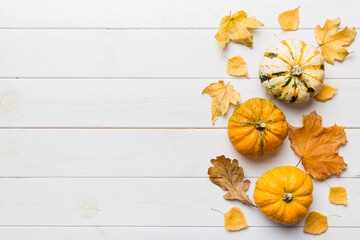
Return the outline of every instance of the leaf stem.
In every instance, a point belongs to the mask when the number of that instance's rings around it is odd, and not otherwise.
[[[324,180],[324,182],[329,186],[327,187],[331,188],[331,185],[327,182]]]
[[[298,166],[303,159],[305,157],[302,156],[299,161],[296,165],[295,167],[299,167]]]
[[[220,213],[224,215],[224,213],[219,210],[212,208],[210,209],[213,211],[215,211]]]
[[[220,54],[228,60],[230,60],[228,57],[222,54]]]

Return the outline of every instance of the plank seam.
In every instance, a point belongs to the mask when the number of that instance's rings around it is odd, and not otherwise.
[[[45,228],[52,228],[56,227],[63,228],[91,228],[95,227],[110,228],[224,228],[224,226],[216,226],[218,225],[210,226],[193,226],[195,225],[189,226],[176,226],[146,225],[141,225],[137,226],[133,225],[0,225],[0,228],[17,228],[15,227],[32,228],[38,227]],[[261,226],[253,226],[249,225],[249,227],[254,228],[301,228],[305,227],[303,225],[297,226],[265,226],[267,225]],[[360,228],[360,226],[327,226],[330,228],[353,228],[355,229]]]
[[[124,31],[129,30],[183,30],[218,30],[218,27],[117,27],[111,28],[113,27],[97,27],[99,28],[93,27],[79,27],[75,28],[67,27],[0,27],[0,30],[106,30]],[[278,30],[283,31],[281,27],[262,27],[264,28],[259,28],[253,31],[272,30]],[[297,31],[302,30],[314,30],[314,28],[308,27],[302,27],[297,29]],[[360,27],[355,27],[356,31],[360,29]],[[338,29],[342,31],[343,28]],[[219,19],[219,23],[220,25],[220,21]]]
[[[0,130],[84,130],[110,130],[114,129],[123,130],[223,130],[228,128],[226,127],[35,127],[29,126],[31,127],[0,127]],[[344,127],[344,129],[351,129],[356,130],[360,129],[360,127]]]
[[[155,176],[0,176],[0,179],[208,179],[208,176]],[[327,178],[327,180],[332,179],[359,179],[360,175],[358,176],[344,176],[346,177],[338,176],[334,176]],[[245,176],[246,179],[256,179],[260,177],[261,176]]]
[[[110,77],[99,77],[83,76],[81,77],[77,76],[73,77],[69,76],[55,77],[51,76],[39,77],[34,77],[16,76],[18,77],[10,76],[0,76],[0,80],[14,80],[12,79],[20,80],[46,80],[50,79],[57,80],[70,80],[68,79],[75,80],[210,80],[214,79],[231,80],[237,80],[241,79],[248,80],[258,80],[259,82],[259,78],[257,77],[242,78],[226,77],[221,76],[217,77],[116,77],[118,76]],[[344,77],[340,78],[338,77],[334,78],[330,77],[326,77],[325,80],[329,79],[332,80],[360,80],[360,78],[348,77]]]

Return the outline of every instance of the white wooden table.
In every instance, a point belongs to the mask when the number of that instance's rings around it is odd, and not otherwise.
[[[316,44],[313,31],[316,24],[323,24],[326,18],[341,17],[341,25],[360,28],[359,1],[353,0],[300,1],[274,0],[229,0],[223,1],[203,0],[0,0],[0,240],[29,239],[43,240],[84,239],[293,239],[313,239],[311,235],[303,234],[304,220],[291,227],[285,227],[268,220],[260,211],[237,202],[226,201],[222,197],[223,191],[208,180],[207,173],[211,158],[222,154],[239,160],[252,184],[248,194],[252,197],[255,180],[268,169],[283,165],[296,165],[299,158],[292,152],[288,139],[278,151],[265,157],[261,162],[252,161],[235,152],[227,137],[226,124],[230,113],[212,126],[210,119],[210,97],[201,95],[202,88],[220,79],[231,82],[240,93],[243,101],[253,97],[269,98],[261,87],[257,74],[258,65],[265,50],[271,45],[282,39],[295,38]],[[359,158],[360,130],[360,109],[358,101],[360,92],[359,69],[360,63],[359,42],[357,38],[348,49],[354,52],[344,62],[326,66],[326,83],[340,89],[335,98],[325,103],[313,101],[300,105],[277,104],[285,113],[290,124],[300,126],[303,115],[315,110],[323,117],[325,127],[336,123],[345,127],[349,143],[339,149],[349,168],[339,177],[332,177],[325,182],[315,182],[314,203],[310,208],[326,215],[338,215],[342,217],[329,217],[329,230],[315,239],[358,239],[360,232],[360,163]],[[250,49],[240,44],[230,43],[226,51],[221,51],[214,37],[221,17],[241,9],[258,18],[266,26],[254,32],[254,48]],[[240,232],[227,232],[223,226],[223,216],[209,208],[226,211],[233,206],[241,207],[246,216],[249,228]],[[230,78],[225,72],[227,60],[221,54],[230,57],[241,54],[248,63],[249,79]],[[300,5],[300,30],[293,32],[282,32],[277,22],[277,14]],[[329,185],[344,186],[348,193],[348,207],[332,205],[328,200]]]

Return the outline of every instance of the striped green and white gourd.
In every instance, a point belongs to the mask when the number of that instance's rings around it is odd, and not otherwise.
[[[259,74],[262,85],[268,92],[270,94],[285,102],[300,103],[308,101],[310,97],[316,95],[320,90],[322,86],[325,74],[324,69],[324,58],[316,48],[312,45],[299,40],[292,40],[284,40],[269,48],[262,59],[259,70]]]

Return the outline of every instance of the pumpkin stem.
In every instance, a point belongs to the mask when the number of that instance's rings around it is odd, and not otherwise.
[[[256,122],[255,125],[255,129],[261,131],[259,130],[264,130],[266,128],[266,124],[260,120]]]
[[[299,77],[302,73],[303,71],[303,69],[299,64],[297,64],[293,66],[292,65],[291,74],[293,76]]]
[[[282,197],[282,200],[288,203],[289,202],[293,199],[293,197],[292,193],[284,193]]]

